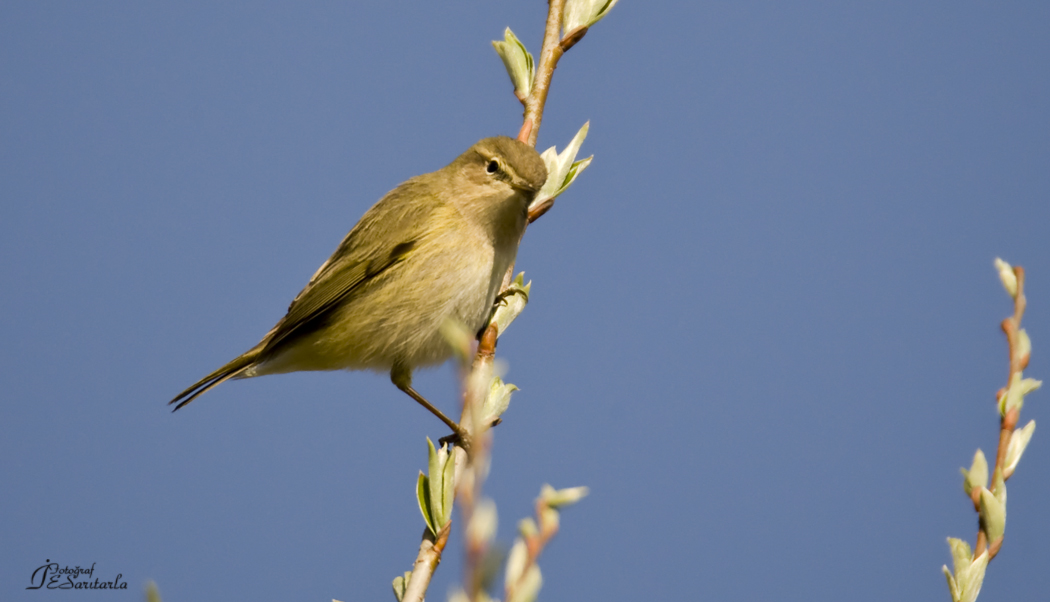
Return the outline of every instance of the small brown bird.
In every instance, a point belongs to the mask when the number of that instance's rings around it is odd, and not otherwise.
[[[411,374],[414,367],[439,364],[450,358],[452,350],[438,330],[448,318],[457,321],[476,333],[487,321],[504,275],[513,263],[527,220],[527,209],[548,176],[544,162],[533,148],[507,136],[481,140],[443,169],[410,179],[391,191],[370,208],[292,302],[287,313],[257,345],[203,378],[171,400],[177,410],[225,380],[297,371],[343,369],[389,371],[392,382],[459,433],[461,429],[411,387]]]

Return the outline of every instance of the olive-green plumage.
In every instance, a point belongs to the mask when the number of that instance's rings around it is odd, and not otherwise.
[[[390,371],[394,383],[416,398],[411,388],[411,369],[444,362],[452,353],[438,329],[450,317],[476,332],[485,324],[505,272],[512,266],[527,219],[527,208],[547,178],[545,164],[534,149],[514,139],[498,137],[481,140],[443,169],[410,179],[387,194],[366,213],[288,307],[288,312],[255,347],[198,381],[171,401],[178,409],[225,380],[304,370],[367,369]]]

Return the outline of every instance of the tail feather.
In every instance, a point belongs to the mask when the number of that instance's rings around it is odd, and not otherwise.
[[[237,377],[249,367],[254,364],[261,354],[261,345],[251,350],[234,359],[206,376],[185,390],[169,402],[169,405],[177,404],[172,411],[176,411],[207,391],[231,378]]]

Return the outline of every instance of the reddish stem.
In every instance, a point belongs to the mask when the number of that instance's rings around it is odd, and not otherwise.
[[[1024,295],[1024,269],[1016,265],[1013,270],[1017,280],[1017,291],[1014,297],[1014,314],[1002,322],[1001,327],[1007,339],[1009,354],[1009,370],[1006,388],[1000,390],[996,398],[1005,395],[1012,383],[1014,374],[1020,373],[1027,365],[1029,358],[1027,353],[1022,356],[1019,349],[1019,334],[1021,322],[1026,306],[1026,299]],[[1015,428],[1019,420],[1020,408],[1012,408],[1001,418],[999,439],[994,466],[990,474],[991,482],[988,488],[990,492],[995,493],[997,486],[995,475],[1004,471],[1008,449]],[[990,560],[996,556],[1002,544],[1002,536],[989,545],[986,534],[982,528],[977,535],[974,555],[978,556],[987,550]],[[970,494],[976,510],[980,513],[980,489],[976,488]],[[1003,474],[1004,483],[1010,476]]]

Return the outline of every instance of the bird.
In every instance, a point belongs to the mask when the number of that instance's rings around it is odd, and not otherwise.
[[[460,435],[463,431],[412,387],[412,370],[445,362],[453,351],[439,330],[447,320],[457,321],[472,332],[479,332],[487,323],[505,274],[512,266],[527,223],[528,209],[547,179],[547,166],[534,148],[518,140],[499,135],[480,140],[442,169],[411,178],[387,193],[365,213],[291,303],[285,316],[252,348],[200,379],[169,402],[175,412],[226,380],[300,371],[363,370],[388,371],[392,382]]]

